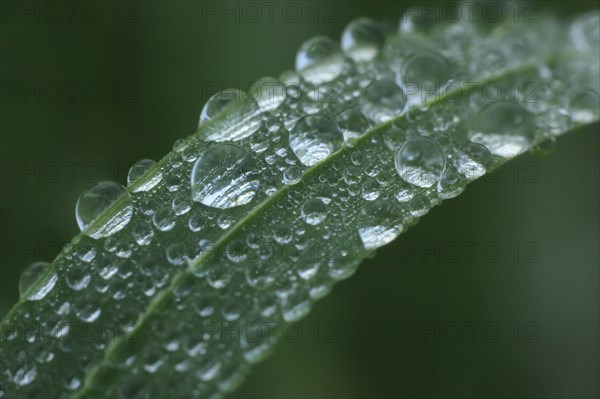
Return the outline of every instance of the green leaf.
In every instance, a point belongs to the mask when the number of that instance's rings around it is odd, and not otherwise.
[[[0,397],[166,397],[219,396],[236,388],[252,364],[261,360],[272,350],[281,327],[306,315],[314,302],[328,294],[334,282],[351,276],[362,260],[409,228],[433,206],[460,194],[467,184],[523,152],[544,144],[580,125],[598,121],[599,61],[596,12],[566,23],[548,17],[538,24],[517,24],[509,20],[492,27],[462,22],[425,31],[414,24],[380,42],[383,32],[366,19],[349,25],[344,58],[335,43],[319,37],[302,46],[298,64],[300,74],[284,72],[275,88],[271,77],[260,80],[257,102],[242,93],[229,91],[209,101],[197,133],[174,144],[174,150],[135,181],[69,244],[32,285],[3,321],[0,351]],[[94,198],[108,193],[94,190]]]

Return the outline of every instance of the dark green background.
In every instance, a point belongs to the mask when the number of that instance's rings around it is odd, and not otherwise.
[[[504,167],[496,178],[472,184],[464,195],[432,210],[416,227],[366,261],[354,277],[340,284],[295,329],[303,334],[297,343],[284,338],[273,355],[257,367],[234,396],[272,396],[535,397],[597,397],[599,393],[599,190],[598,123],[560,139],[552,156],[539,160],[528,154]],[[2,86],[0,155],[1,159],[0,228],[0,314],[4,315],[18,298],[18,275],[28,263],[41,259],[49,260],[78,232],[73,210],[79,191],[94,181],[110,179],[124,184],[129,165],[141,158],[158,159],[170,149],[174,140],[194,132],[201,106],[217,87],[246,86],[259,78],[293,68],[295,52],[304,40],[319,33],[338,39],[345,24],[357,16],[370,16],[395,26],[403,3],[390,1],[298,2],[304,14],[297,23],[286,22],[277,11],[271,24],[265,14],[259,23],[209,16],[202,22],[202,2],[182,1],[106,2],[99,2],[102,14],[98,22],[87,21],[76,11],[72,21],[65,17],[56,23],[43,18],[2,15],[0,67]],[[406,255],[411,245],[432,249],[436,243],[442,247],[476,245],[473,260],[463,254],[456,263],[429,255]],[[425,327],[463,325],[459,342],[435,341],[435,335],[402,337],[402,328],[415,324]],[[563,16],[597,6],[596,2],[570,1],[543,4]],[[496,262],[486,261],[481,248],[487,242],[503,249]],[[497,343],[482,335],[481,327],[493,323],[503,330]],[[19,97],[6,92],[15,85],[43,94],[38,101],[32,93]],[[83,87],[100,87],[103,93],[95,102],[84,98]],[[52,84],[63,86],[62,97],[54,103],[48,99]],[[526,263],[527,246],[537,246],[536,263]],[[477,323],[472,343],[466,335],[468,322]],[[513,336],[515,325],[523,334],[538,329],[533,337]],[[65,87],[70,81],[76,87],[71,98]],[[243,2],[228,2],[230,7],[242,6]],[[514,259],[515,242],[521,255]]]

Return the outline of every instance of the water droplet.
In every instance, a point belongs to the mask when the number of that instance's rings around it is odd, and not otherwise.
[[[165,206],[156,211],[153,217],[153,221],[154,225],[158,230],[163,231],[169,231],[174,227],[176,223],[176,219],[171,207]]]
[[[125,189],[116,183],[104,181],[96,184],[83,192],[78,199],[76,207],[76,218],[80,229],[86,234],[94,238],[107,237],[121,230],[126,227],[130,220],[133,212],[133,207],[129,195]],[[90,227],[93,222],[121,196],[123,196],[124,203],[122,207],[115,212],[108,220],[103,220],[102,225]]]
[[[591,123],[600,117],[600,100],[598,94],[590,90],[577,93],[571,98],[570,104],[571,118],[574,122],[583,123]]]
[[[137,243],[137,244],[141,246],[145,246],[150,244],[154,236],[154,231],[151,225],[146,223],[138,223],[135,227],[132,233],[133,237]]]
[[[19,281],[19,294],[22,298],[28,290],[32,287],[34,283],[43,273],[50,264],[46,262],[39,261],[31,264],[24,269],[20,276]],[[30,295],[29,299],[34,301]],[[53,283],[50,289],[55,285]],[[32,295],[36,295],[33,292]],[[40,299],[42,299],[45,293]],[[57,277],[53,274],[55,278]],[[57,281],[55,279],[54,283]]]
[[[227,89],[212,96],[205,104],[200,117],[200,128],[202,128],[202,124],[210,120],[212,123],[204,127],[204,133],[206,140],[219,142],[226,141],[237,141],[250,136],[256,132],[260,126],[261,120],[261,114],[260,109],[255,100],[248,95],[236,89]],[[225,110],[226,108],[228,112],[221,112]]]
[[[347,143],[351,142],[366,133],[370,127],[370,122],[357,108],[350,108],[339,113],[336,117],[337,123],[343,134],[344,139]]]
[[[414,54],[405,61],[397,78],[398,84],[408,92],[412,93],[410,96],[413,102],[424,102],[434,97],[439,90],[449,81],[452,75],[452,66],[443,56],[433,51],[422,51]]]
[[[127,183],[128,187],[132,186],[136,182],[149,170],[157,164],[154,160],[147,159],[143,159],[136,162],[129,170],[127,178]],[[148,191],[155,187],[162,179],[162,173],[159,171],[148,179],[145,183],[140,186],[132,190],[135,192],[143,192]]]
[[[302,177],[302,173],[303,173],[301,168],[295,165],[291,165],[284,170],[283,175],[283,180],[282,178],[283,183],[287,185],[291,185],[296,184],[301,181]]]
[[[470,125],[469,137],[471,141],[482,144],[488,148],[491,153],[503,157],[513,157],[527,150],[533,138],[535,130],[533,115],[516,103],[506,102],[496,102],[485,107],[471,118]]]
[[[91,277],[86,268],[81,265],[73,265],[67,270],[66,277],[66,281],[68,286],[75,291],[80,291],[87,287],[91,281]]]
[[[424,215],[428,212],[431,205],[430,201],[425,195],[421,194],[416,194],[408,203],[408,208],[411,215],[415,217],[419,217]]]
[[[271,111],[277,109],[286,98],[285,86],[275,78],[271,77],[264,77],[256,82],[249,90],[249,94],[254,98],[261,109],[265,111]]]
[[[399,31],[402,33],[412,33],[421,34],[427,36],[434,26],[438,24],[441,17],[440,12],[432,12],[429,8],[420,6],[418,7],[414,7],[406,10],[400,19],[399,26]]]
[[[453,198],[459,195],[464,189],[464,188],[461,184],[460,176],[457,170],[452,165],[448,165],[444,170],[440,179],[437,186],[437,190],[439,195],[442,199],[448,199]]]
[[[289,143],[293,152],[304,165],[311,166],[321,161],[340,148],[343,142],[343,136],[334,122],[330,119],[321,115],[316,114],[305,116],[299,119],[289,134]]]
[[[381,79],[373,82],[364,89],[360,98],[360,109],[365,116],[376,123],[380,123],[388,121],[392,119],[403,111],[407,102],[407,98],[404,92],[393,80],[387,79]]]
[[[359,18],[349,23],[346,27],[342,35],[341,44],[343,51],[356,62],[369,61],[375,58],[384,41],[384,35],[381,27],[371,19],[367,18]]]
[[[396,155],[395,160],[395,166],[399,175],[407,182],[420,187],[429,187],[436,184],[445,166],[445,157],[443,149],[435,140],[425,137],[416,137],[407,141],[401,148]]]
[[[362,198],[368,201],[373,201],[378,198],[381,192],[380,186],[377,180],[373,178],[368,178],[370,179],[366,180],[362,187]]]
[[[576,19],[573,23],[570,30],[570,37],[575,47],[578,51],[585,52],[593,51],[598,52],[600,47],[600,16],[597,11],[595,12],[591,12],[584,14]]]
[[[393,241],[404,229],[402,222],[403,218],[402,209],[398,204],[381,198],[367,204],[364,209],[364,214],[363,218],[360,222],[364,227],[359,227],[358,232],[363,245],[367,250],[376,249]]]
[[[273,235],[276,242],[280,244],[287,244],[291,241],[293,237],[293,233],[291,228],[287,225],[279,225],[274,228],[274,233]]]
[[[383,134],[383,139],[386,146],[391,150],[395,152],[403,145],[406,140],[406,136],[403,130],[397,127],[392,126],[387,129]]]
[[[13,366],[16,370],[13,375],[12,379],[14,383],[20,386],[24,386],[29,384],[33,382],[37,375],[37,371],[35,363],[24,351],[20,351],[14,360]]]
[[[327,215],[327,207],[325,203],[320,199],[316,198],[312,198],[305,202],[302,208],[302,216],[306,223],[313,225],[317,225],[324,221]]]
[[[210,147],[201,153],[192,170],[191,181],[192,199],[207,206],[224,209],[247,204],[253,199],[259,186],[257,164],[247,151],[235,144],[222,143]]]
[[[299,48],[296,58],[296,71],[308,82],[316,84],[333,81],[341,74],[344,66],[344,58],[337,43],[327,37],[319,36],[308,40]]]
[[[186,262],[187,258],[184,244],[180,242],[176,242],[169,245],[166,252],[167,259],[169,263],[176,266],[184,264]]]
[[[489,150],[484,146],[478,143],[468,143],[463,146],[459,152],[457,160],[458,166],[457,168],[458,172],[470,180],[476,179],[484,175],[491,162],[492,158]]]

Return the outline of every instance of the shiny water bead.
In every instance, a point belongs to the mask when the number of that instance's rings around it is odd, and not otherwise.
[[[411,215],[415,217],[419,217],[425,215],[429,210],[431,206],[430,199],[429,201],[428,197],[422,194],[416,194],[408,203],[408,208]]]
[[[437,187],[438,195],[443,199],[448,199],[453,198],[459,195],[464,189],[464,187],[461,183],[461,177],[455,167],[449,164],[444,170],[438,182]]]
[[[492,161],[492,157],[489,150],[484,146],[478,143],[474,143],[470,142],[461,147],[456,161],[457,165],[457,169],[460,174],[471,180],[477,179],[485,174]]]
[[[404,144],[407,138],[405,132],[401,128],[393,126],[389,126],[383,134],[383,139],[386,146],[391,150],[395,152]]]
[[[260,126],[261,122],[261,111],[256,101],[250,95],[235,89],[228,89],[217,93],[210,98],[205,104],[201,113],[199,128],[206,122],[213,121],[204,127],[204,133],[206,140],[219,142],[226,141],[237,141],[250,136],[256,132]]]
[[[358,230],[358,234],[365,249],[369,250],[378,248],[391,242],[404,230],[402,209],[399,204],[391,200],[385,199],[379,199],[368,203],[363,210],[363,215],[359,222],[361,226]]]
[[[346,143],[352,143],[352,141],[366,133],[369,129],[371,124],[367,118],[356,108],[349,108],[337,114],[335,119],[339,127],[343,134]]]
[[[419,51],[408,58],[404,61],[397,77],[397,82],[405,91],[409,96],[412,102],[419,103],[434,99],[437,94],[451,78],[452,74],[452,65],[439,53],[432,51]]]
[[[154,160],[147,159],[143,159],[136,162],[129,170],[127,178],[127,186],[130,187],[136,182],[153,167],[157,164]],[[140,186],[132,190],[136,192],[148,191],[156,186],[161,181],[162,177],[162,173],[158,171]]]
[[[591,123],[600,117],[600,100],[598,95],[596,92],[589,90],[574,93],[570,99],[569,106],[571,118],[574,122],[581,123]]]
[[[128,192],[121,186],[113,182],[105,181],[98,183],[84,191],[79,197],[75,209],[76,217],[79,228],[86,234],[94,238],[107,237],[121,230],[126,227],[130,220],[133,212],[133,207]],[[107,220],[103,220],[101,225],[96,225],[89,229],[88,228],[98,217],[116,201],[119,197],[123,197],[123,205],[118,209]]]
[[[18,288],[19,288],[19,294],[22,298],[27,291],[31,288],[36,280],[42,275],[49,265],[50,264],[46,262],[39,261],[31,264],[24,269],[20,276]],[[37,293],[32,293],[29,298],[31,300],[36,300],[31,297],[35,297]],[[55,280],[51,287],[45,287],[48,291],[54,286]],[[39,290],[37,295],[39,297]]]
[[[303,173],[301,168],[295,165],[291,165],[284,170],[283,175],[283,183],[287,185],[291,185],[296,184],[301,181],[302,177],[302,173]]]
[[[488,148],[492,154],[507,158],[515,156],[527,150],[532,143],[535,132],[535,127],[533,115],[516,103],[502,101],[487,105],[483,109],[472,116],[469,125],[469,137],[471,141],[482,144]]]
[[[572,24],[570,30],[570,38],[576,49],[582,52],[586,52],[593,51],[598,52],[600,48],[600,16],[597,10],[585,14],[577,18]]]
[[[392,119],[404,110],[407,102],[407,98],[403,90],[391,79],[380,79],[372,82],[364,89],[359,99],[360,109],[365,116],[376,123],[380,123],[388,121]]]
[[[329,118],[325,116],[317,114],[305,116],[299,119],[289,134],[289,143],[293,152],[304,165],[311,166],[321,161],[339,149],[343,143],[343,136],[334,122]]]
[[[319,36],[311,39],[302,44],[296,56],[296,63],[295,61],[296,70],[302,77],[306,81],[313,84],[316,84],[333,81],[340,75],[344,67],[344,59],[338,44],[327,37]]]
[[[286,97],[285,85],[283,84],[273,77],[264,77],[252,85],[249,90],[249,96],[255,99],[259,107],[264,111],[272,111],[278,108],[282,104]]]
[[[341,46],[345,53],[356,62],[369,61],[375,58],[384,41],[384,36],[382,28],[372,20],[368,18],[359,18],[349,23],[343,32],[341,39]]]
[[[327,206],[321,199],[317,198],[311,198],[305,202],[303,206],[301,211],[302,217],[307,224],[315,226],[323,222],[327,215]]]
[[[193,167],[191,177],[191,185],[192,199],[209,207],[225,209],[247,204],[253,199],[259,186],[257,163],[248,152],[239,146],[227,143],[221,143],[212,146],[203,151],[199,156]]]
[[[416,137],[407,141],[396,154],[395,161],[395,167],[400,177],[407,182],[420,187],[430,187],[437,183],[445,167],[445,155],[441,146],[433,139],[426,137]]]

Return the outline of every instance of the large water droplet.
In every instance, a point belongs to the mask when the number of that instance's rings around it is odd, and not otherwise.
[[[285,100],[286,96],[285,86],[275,78],[271,77],[264,77],[256,82],[249,90],[249,94],[254,98],[261,109],[265,111],[271,111],[277,109],[281,103]]]
[[[395,166],[398,173],[404,180],[414,185],[421,187],[430,187],[436,183],[444,170],[445,164],[445,157],[443,149],[435,140],[425,137],[416,137],[407,141],[401,148],[396,155],[395,160]]]
[[[344,140],[349,143],[366,133],[370,127],[370,122],[357,108],[350,108],[341,112],[336,116],[336,120],[343,134]]]
[[[415,103],[425,102],[435,96],[438,91],[447,83],[452,74],[452,68],[450,63],[441,55],[432,51],[421,51],[408,58],[403,64],[400,72],[397,78],[400,86],[404,88],[405,92],[411,93],[411,101]]]
[[[364,61],[368,61],[374,59],[384,41],[384,37],[383,32],[380,26],[372,20],[368,18],[359,18],[349,23],[342,34],[341,43],[342,48],[347,55],[357,62]]]
[[[493,154],[504,157],[513,157],[527,150],[533,139],[535,132],[535,128],[532,114],[516,103],[508,102],[496,102],[485,107],[471,118],[469,136],[470,140],[485,145]]]
[[[133,212],[133,207],[128,192],[121,186],[116,183],[107,181],[100,182],[83,192],[78,199],[76,207],[76,217],[79,228],[91,237],[96,238],[107,237],[121,230],[126,227],[130,220]],[[124,201],[122,206],[117,210],[107,219],[103,220],[101,224],[90,227],[93,222],[122,195]]]
[[[391,242],[403,231],[404,227],[402,223],[403,218],[402,209],[399,204],[389,200],[383,199],[378,199],[365,205],[363,219],[360,223],[364,226],[358,229],[359,236],[365,249],[370,250],[378,248]]]
[[[316,114],[305,116],[299,119],[289,134],[289,143],[293,152],[304,165],[311,166],[321,161],[340,148],[343,142],[343,136],[334,122],[327,117]]]
[[[317,84],[331,81],[337,78],[342,72],[344,65],[344,58],[337,43],[327,37],[319,36],[308,40],[299,48],[296,58],[296,70],[306,82]]]
[[[260,126],[261,120],[261,115],[259,106],[253,98],[245,93],[235,89],[228,89],[217,93],[210,98],[203,107],[200,118],[200,128],[204,122],[213,121],[205,127],[203,132],[206,140],[219,142],[226,141],[237,141],[250,136],[257,131]]]
[[[458,154],[457,161],[457,166],[458,172],[470,180],[476,179],[484,175],[491,162],[492,158],[488,149],[484,146],[478,143],[466,143],[461,149]]]
[[[210,147],[201,153],[194,165],[192,170],[191,183],[192,199],[205,205],[216,208],[231,208],[249,203],[254,197],[259,186],[257,164],[248,152],[238,145],[223,143]]]
[[[147,159],[143,159],[136,162],[129,170],[127,178],[127,184],[129,188],[132,185],[138,180],[150,169],[157,163],[153,160]],[[137,192],[148,191],[153,188],[161,181],[162,177],[162,173],[159,171],[143,184],[132,191]]]
[[[392,119],[403,111],[407,102],[407,98],[404,92],[393,80],[387,79],[381,79],[373,82],[364,89],[360,98],[360,109],[365,116],[376,123],[380,123],[388,121]]]

